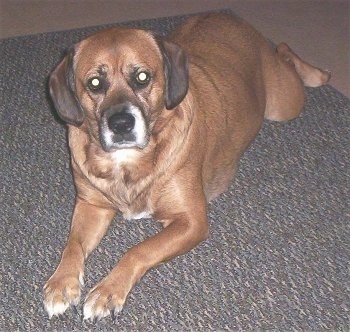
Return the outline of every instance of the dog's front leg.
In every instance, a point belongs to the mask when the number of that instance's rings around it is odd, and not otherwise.
[[[180,207],[173,209],[177,205],[173,200],[168,202],[162,209],[158,215],[164,222],[165,228],[157,234],[127,251],[113,270],[93,289],[90,292],[86,299],[84,306],[84,319],[88,319],[97,320],[111,314],[113,319],[115,319],[115,314],[121,310],[128,294],[131,289],[142,277],[149,269],[176,256],[186,253],[207,237],[208,233],[208,226],[206,214],[206,205],[205,201],[200,192],[193,193],[198,197],[192,195],[189,199],[182,197]]]
[[[83,285],[84,265],[84,261],[90,253],[98,244],[105,233],[109,225],[115,214],[114,210],[107,209],[95,206],[77,198],[72,220],[71,229],[70,234],[59,264],[56,270],[44,287],[44,305],[50,317],[61,314],[71,305],[77,305],[80,299],[81,291],[81,286]]]

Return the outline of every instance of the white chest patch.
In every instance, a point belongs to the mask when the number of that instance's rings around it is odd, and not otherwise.
[[[130,163],[136,162],[140,153],[140,152],[135,149],[131,148],[129,149],[125,148],[127,149],[122,149],[112,152],[112,157],[115,162],[117,166],[121,164]]]
[[[152,216],[152,214],[146,211],[136,214],[132,214],[128,213],[123,214],[123,217],[128,220],[133,220],[144,219],[151,218]]]

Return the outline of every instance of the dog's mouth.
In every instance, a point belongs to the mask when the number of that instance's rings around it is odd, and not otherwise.
[[[140,108],[129,103],[124,104],[120,104],[107,109],[103,112],[100,124],[100,137],[102,148],[107,152],[115,151],[119,149],[134,148],[143,149],[148,144],[149,138],[145,119]]]

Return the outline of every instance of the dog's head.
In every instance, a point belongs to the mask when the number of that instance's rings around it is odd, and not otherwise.
[[[52,73],[49,81],[50,93],[59,116],[68,123],[75,126],[88,125],[90,133],[99,141],[103,149],[108,152],[125,148],[144,148],[148,143],[154,124],[161,113],[174,108],[182,101],[188,91],[188,75],[187,60],[185,54],[181,48],[175,44],[156,37],[151,33],[143,30],[115,28],[100,32],[87,38],[73,47]]]

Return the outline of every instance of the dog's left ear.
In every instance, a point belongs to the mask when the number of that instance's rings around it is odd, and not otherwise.
[[[50,94],[58,114],[63,121],[76,126],[80,126],[83,122],[85,117],[84,112],[76,96],[74,82],[73,66],[72,66],[74,51],[73,48],[59,64],[51,74],[49,81]]]
[[[175,107],[183,100],[187,93],[189,84],[188,63],[186,54],[179,46],[173,43],[163,40],[157,39],[163,56],[165,76],[166,83],[165,100],[165,105],[168,110],[172,109]]]

